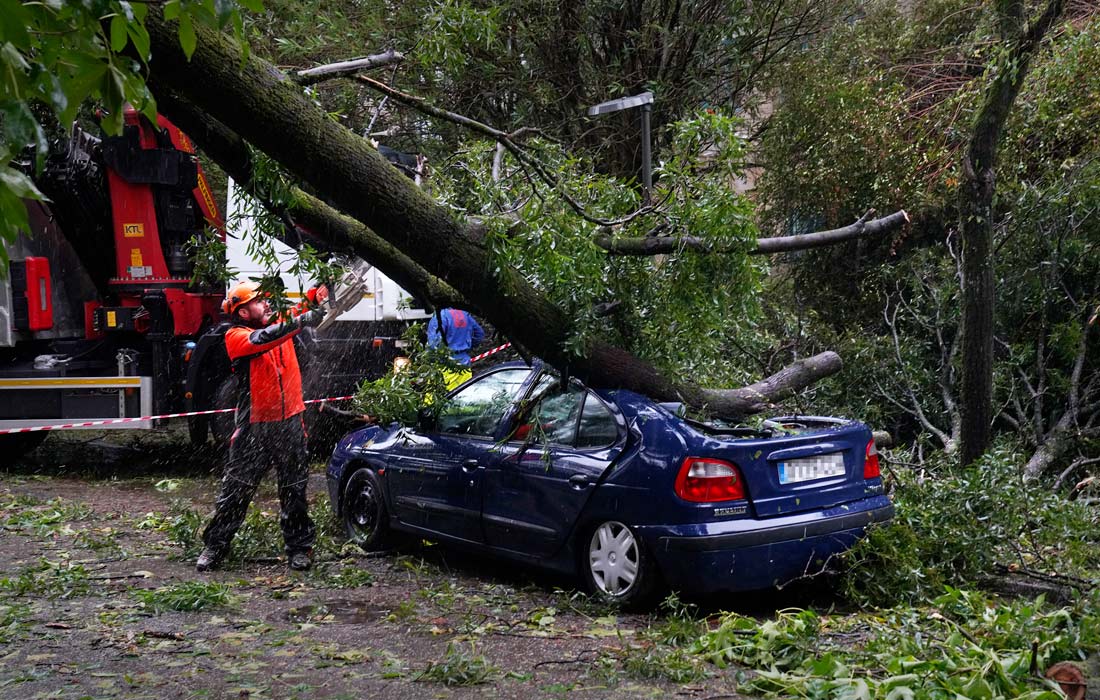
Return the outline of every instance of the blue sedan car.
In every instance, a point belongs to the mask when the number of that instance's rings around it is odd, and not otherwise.
[[[590,390],[574,380],[564,384],[549,366],[512,363],[493,368],[454,390],[435,416],[425,416],[414,426],[366,427],[342,438],[326,471],[330,498],[350,538],[365,548],[381,548],[394,531],[468,547],[563,572],[579,574],[590,591],[625,605],[644,601],[663,586],[694,592],[766,588],[819,572],[830,558],[850,547],[870,524],[891,519],[894,509],[884,491],[871,430],[857,421],[801,416],[765,421],[760,428],[701,423],[682,416],[678,405],[659,403],[628,390]]]

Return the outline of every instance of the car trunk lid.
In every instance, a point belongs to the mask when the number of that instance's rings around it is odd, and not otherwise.
[[[757,517],[765,518],[836,506],[865,497],[867,483],[863,475],[867,445],[871,438],[871,431],[864,424],[833,419],[796,417],[775,421],[785,433],[762,438],[740,439],[707,431],[709,453],[735,463],[741,471],[749,497]]]

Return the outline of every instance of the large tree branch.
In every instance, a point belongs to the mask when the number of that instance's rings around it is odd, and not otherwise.
[[[170,90],[160,88],[154,80],[149,84],[157,97],[159,109],[198,143],[205,153],[215,160],[242,189],[281,217],[304,227],[310,244],[321,250],[356,254],[379,269],[415,297],[438,307],[464,307],[470,305],[454,288],[429,273],[413,260],[358,221],[339,212],[313,196],[297,188],[291,190],[291,203],[281,207],[274,205],[253,179],[253,163],[250,151],[242,138],[218,120],[202,112]],[[301,243],[284,236],[283,242],[296,248]]]
[[[404,61],[404,55],[391,49],[385,52],[357,59],[323,65],[297,72],[295,80],[301,85],[307,86],[331,79]]]
[[[706,407],[720,415],[742,415],[760,412],[774,407],[776,403],[792,395],[796,392],[840,370],[842,366],[841,358],[834,352],[828,351],[796,362],[766,378],[743,388],[727,390],[704,390],[702,396]]]
[[[768,255],[823,247],[859,238],[881,235],[897,229],[910,221],[908,214],[902,209],[892,215],[868,221],[871,211],[852,224],[841,228],[798,235],[758,239],[756,246],[747,253]],[[650,236],[638,238],[617,238],[608,233],[595,238],[596,245],[612,255],[629,256],[648,256],[674,253],[686,250],[704,253],[721,253],[730,251],[720,248],[715,248],[701,238],[693,236]]]

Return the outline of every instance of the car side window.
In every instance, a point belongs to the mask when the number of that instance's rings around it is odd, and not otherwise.
[[[437,425],[439,432],[445,433],[491,437],[499,421],[517,395],[522,384],[530,374],[530,370],[525,368],[515,368],[492,373],[470,384],[452,396],[440,412]]]
[[[569,391],[561,393],[554,391],[547,393],[534,407],[526,423],[526,427],[521,427],[520,432],[529,435],[531,442],[541,444],[573,445],[575,440],[577,424],[585,392],[572,386]]]
[[[618,426],[612,413],[594,393],[587,392],[580,418],[576,441],[576,447],[606,447],[615,443],[618,437]]]

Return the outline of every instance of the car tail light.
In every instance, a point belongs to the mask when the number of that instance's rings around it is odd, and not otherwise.
[[[872,438],[868,443],[866,447],[865,460],[863,473],[864,479],[868,479],[879,478],[881,475],[879,459],[874,439]]]
[[[723,460],[689,457],[682,464],[675,483],[675,492],[682,499],[692,502],[711,502],[744,499],[745,495],[742,477],[736,465]]]

